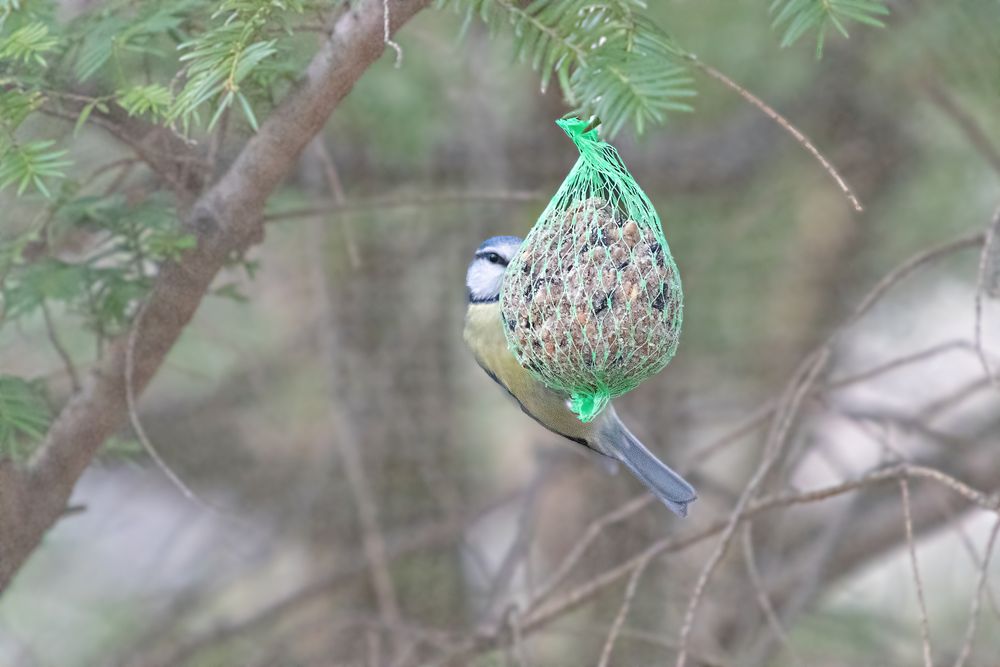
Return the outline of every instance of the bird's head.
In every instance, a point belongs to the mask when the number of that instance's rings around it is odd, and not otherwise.
[[[522,239],[515,236],[497,236],[484,241],[476,250],[467,272],[466,282],[470,303],[484,303],[498,301],[504,273],[509,262],[513,259],[521,244]]]

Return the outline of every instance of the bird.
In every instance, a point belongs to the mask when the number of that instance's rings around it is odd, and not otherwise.
[[[521,247],[522,239],[516,236],[496,236],[486,240],[476,249],[466,275],[468,301],[463,337],[478,364],[509,396],[525,413],[553,433],[595,452],[615,469],[614,461],[620,462],[664,504],[680,517],[686,517],[689,504],[696,500],[697,494],[689,483],[663,463],[630,432],[610,404],[592,422],[584,423],[570,410],[568,395],[552,389],[531,375],[518,361],[507,345],[500,308],[500,295],[505,271]]]

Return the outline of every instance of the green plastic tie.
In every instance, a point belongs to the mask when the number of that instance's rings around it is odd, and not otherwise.
[[[588,423],[594,420],[608,404],[611,399],[611,394],[607,389],[601,388],[592,393],[588,392],[576,392],[571,395],[570,408],[579,418],[581,422]]]

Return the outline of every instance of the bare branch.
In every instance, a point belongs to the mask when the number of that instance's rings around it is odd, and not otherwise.
[[[887,361],[872,368],[852,375],[837,379],[830,380],[823,388],[830,389],[838,389],[869,380],[897,369],[909,366],[916,362],[926,360],[955,350],[974,351],[974,346],[963,340],[959,340],[943,343]]]
[[[905,476],[899,479],[903,507],[906,538],[920,614],[920,624],[924,663],[925,667],[933,667],[932,653],[930,639],[929,623],[923,585],[918,565],[913,535],[913,528],[908,481]]]
[[[73,392],[78,392],[81,386],[79,376],[72,360],[65,347],[62,343],[55,328],[47,302],[42,299],[41,306],[44,322],[49,340],[62,362],[70,381]]]
[[[378,503],[365,467],[361,452],[362,432],[349,409],[350,397],[345,396],[339,378],[360,377],[362,371],[344,351],[339,339],[342,326],[333,307],[327,261],[324,251],[329,247],[327,226],[315,218],[312,223],[317,242],[313,246],[313,265],[319,296],[317,308],[326,327],[318,338],[321,358],[326,369],[327,391],[330,399],[327,431],[333,435],[334,444],[343,465],[349,491],[353,500],[361,529],[362,545],[370,566],[370,580],[382,621],[391,626],[400,624],[402,615],[391,572],[383,533],[380,524]],[[314,140],[312,145],[318,145],[317,152],[325,163],[330,195],[339,200],[343,201],[343,192],[321,140]],[[405,650],[394,640],[390,648],[396,662],[402,661]],[[369,636],[369,644],[376,653],[381,653],[377,633]]]
[[[688,54],[688,59],[695,67],[737,93],[753,106],[757,108],[774,121],[786,131],[808,152],[818,161],[826,172],[836,183],[855,211],[859,213],[864,211],[860,202],[850,187],[832,164],[804,134],[783,116],[752,93],[715,68],[705,63],[692,54]]]
[[[1000,391],[1000,376],[995,375],[991,369],[990,363],[983,345],[983,296],[989,290],[988,279],[988,271],[992,253],[996,251],[994,247],[997,242],[997,237],[1000,232],[1000,205],[995,210],[989,225],[984,233],[984,240],[978,268],[976,289],[974,301],[974,344],[976,352],[986,376],[995,387]]]
[[[524,621],[521,632],[526,636],[540,630],[556,619],[588,602],[610,586],[630,575],[642,561],[654,559],[670,553],[677,553],[727,530],[733,520],[731,516],[715,520],[696,533],[681,537],[667,537],[652,543],[639,553],[572,589],[546,605],[530,613]],[[929,474],[926,468],[901,464],[874,471],[856,479],[806,492],[781,493],[765,497],[748,504],[736,517],[738,523],[776,509],[797,505],[815,503],[889,481],[898,481],[907,477],[920,476],[945,484],[954,490],[962,489],[962,496],[984,503],[983,508],[997,514],[1000,504],[982,493],[939,471]],[[431,664],[442,665],[457,663],[463,659],[502,644],[503,636],[499,630],[494,630],[454,646]],[[884,535],[885,529],[877,526],[872,529]],[[678,642],[678,652],[686,650],[682,643]],[[971,462],[970,467],[977,468],[977,462]]]
[[[342,182],[338,171],[331,155],[321,135],[314,140],[315,153],[322,165],[334,206],[341,207],[345,206],[347,201]],[[360,268],[362,263],[359,251],[347,216],[339,216],[340,223],[345,245],[352,268],[356,270]]]
[[[605,529],[628,518],[652,504],[655,498],[648,493],[644,493],[621,506],[621,507],[600,517],[587,526],[582,538],[576,542],[565,558],[560,563],[546,581],[541,584],[537,593],[530,604],[532,608],[537,606],[548,597],[551,592],[558,588],[573,569],[579,562],[590,546]]]
[[[961,649],[953,667],[963,667],[970,655],[977,628],[977,624],[983,596],[987,585],[990,563],[1000,527],[1000,516],[998,516],[990,532],[982,562],[979,571],[975,594],[972,599],[969,620]]]
[[[637,589],[638,583],[650,561],[649,557],[638,562],[627,584],[622,604],[611,626],[600,656],[598,667],[608,667],[613,649],[629,611]]]
[[[992,142],[989,135],[982,127],[975,118],[959,105],[957,101],[936,81],[931,79],[927,79],[922,82],[922,87],[934,105],[952,120],[968,141],[969,146],[979,153],[991,168],[1000,176],[1000,150]]]
[[[841,326],[841,330],[852,325],[862,318],[892,287],[924,265],[960,250],[976,247],[983,243],[985,236],[983,232],[975,232],[932,247],[912,256],[883,277],[870,291]]]
[[[778,459],[801,404],[807,394],[813,387],[819,375],[825,367],[830,354],[829,347],[823,346],[803,362],[790,383],[772,424],[772,428],[765,448],[763,460],[746,486],[732,512],[722,537],[701,571],[690,598],[679,637],[680,649],[675,663],[677,667],[685,667],[687,656],[687,646],[699,603],[713,573],[726,552],[744,511]]]
[[[472,203],[502,203],[539,201],[550,196],[532,191],[516,191],[480,192],[461,192],[429,195],[413,194],[385,197],[376,197],[367,199],[339,200],[335,199],[321,205],[276,212],[264,216],[265,223],[307,217],[325,216],[337,213],[358,210],[403,208]]]
[[[800,666],[804,664],[792,645],[788,636],[770,601],[768,594],[757,567],[753,544],[752,529],[753,523],[748,521],[744,524],[743,537],[743,549],[744,559],[749,579],[756,593],[758,603],[768,622],[773,632],[791,658],[794,664]]]
[[[136,436],[151,459],[170,481],[189,500],[203,507],[208,507],[168,465],[162,458],[150,440],[140,420],[137,412],[134,380],[135,358],[135,346],[141,330],[146,305],[144,302],[134,317],[126,348],[125,371],[125,391],[126,405],[129,421]]]

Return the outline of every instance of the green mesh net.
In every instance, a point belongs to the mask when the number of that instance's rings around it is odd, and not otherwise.
[[[500,301],[507,343],[521,365],[546,385],[571,395],[571,407],[584,423],[593,420],[612,398],[628,392],[667,364],[676,351],[682,320],[682,291],[679,275],[654,208],[622,162],[615,148],[599,139],[596,131],[580,118],[556,121],[578,147],[580,157],[534,226],[506,271]]]

